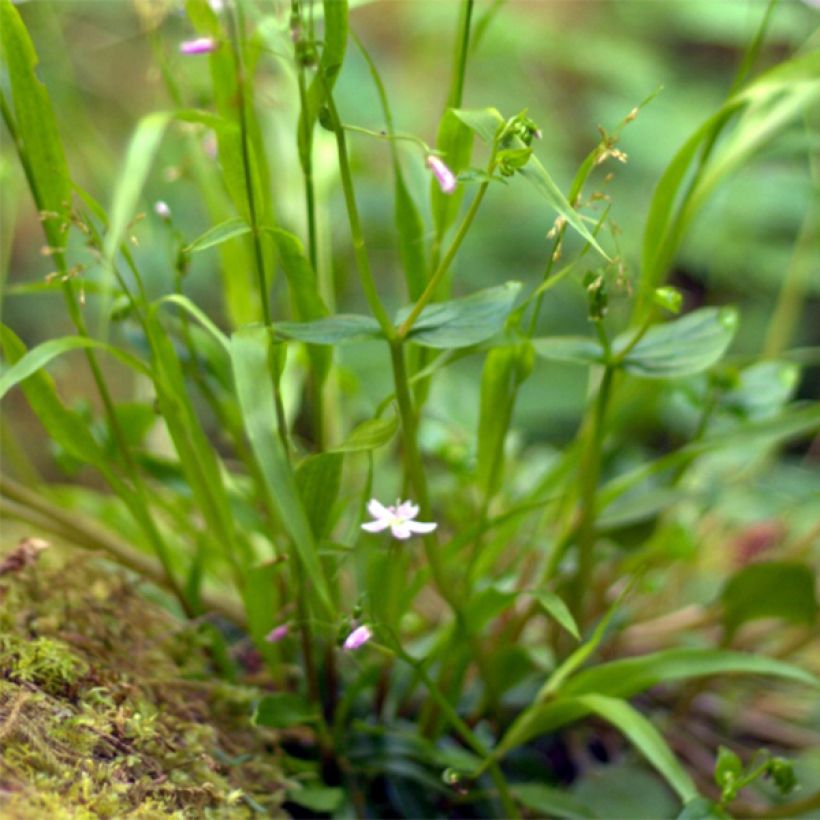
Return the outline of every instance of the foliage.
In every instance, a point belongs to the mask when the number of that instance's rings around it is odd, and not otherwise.
[[[187,0],[180,18],[138,2],[163,96],[130,122],[127,145],[93,187],[74,158],[64,112],[42,81],[25,10],[1,0],[3,50],[2,119],[43,228],[53,270],[43,286],[10,286],[15,299],[62,295],[65,308],[45,339],[30,345],[24,321],[0,326],[0,398],[21,392],[73,482],[41,480],[24,450],[0,487],[3,512],[82,547],[99,548],[165,589],[179,615],[199,621],[217,613],[233,626],[210,630],[210,651],[224,676],[235,671],[224,647],[237,629],[254,643],[271,691],[248,711],[254,725],[300,736],[292,763],[302,774],[286,786],[291,808],[321,813],[506,816],[529,812],[586,817],[581,772],[565,777],[529,763],[545,741],[565,747],[572,732],[617,730],[670,787],[686,816],[720,812],[763,772],[783,775],[772,757],[763,768],[718,756],[720,794],[693,770],[679,728],[703,692],[755,702],[742,676],[766,674],[797,693],[818,687],[807,648],[816,619],[817,524],[810,505],[817,482],[796,459],[820,425],[818,403],[795,398],[804,365],[817,361],[817,347],[796,348],[813,227],[811,206],[799,216],[793,266],[784,272],[772,324],[750,345],[743,283],[707,305],[679,270],[719,191],[776,146],[801,160],[812,151],[809,125],[820,91],[817,42],[796,42],[764,66],[765,40],[781,13],[775,1],[760,11],[730,88],[669,151],[652,193],[624,210],[647,215],[622,235],[618,197],[606,187],[627,158],[620,141],[658,102],[654,81],[629,93],[628,113],[573,157],[574,173],[555,160],[554,118],[519,105],[522,89],[500,83],[494,105],[471,107],[465,88],[503,5],[461,2],[451,71],[434,147],[395,101],[366,35],[369,9],[352,11],[345,0],[273,5]],[[88,676],[45,637],[24,646],[12,636],[2,644],[21,683],[35,676],[52,697]],[[726,550],[763,503],[771,508],[769,538]],[[92,384],[73,405],[59,370],[82,356]],[[550,225],[546,242],[523,231],[535,213]],[[762,644],[753,630],[764,618],[779,626]],[[172,44],[184,31],[199,38],[177,54]],[[779,507],[766,482],[790,488]],[[438,12],[415,5],[413,25]],[[677,628],[694,609],[696,632]],[[174,201],[147,204],[168,189]]]

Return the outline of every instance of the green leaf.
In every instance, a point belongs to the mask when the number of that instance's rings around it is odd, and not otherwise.
[[[463,298],[429,305],[423,309],[408,335],[409,340],[423,346],[441,349],[468,347],[488,339],[503,329],[506,319],[512,311],[521,286],[521,282],[508,282],[502,286],[486,289]],[[399,311],[395,320],[397,325],[402,323],[412,308],[407,306]]]
[[[282,522],[290,537],[295,551],[295,558],[301,562],[321,603],[329,613],[333,612],[331,598],[310,523],[306,514],[292,470],[277,431],[277,420],[268,359],[270,340],[268,331],[265,327],[249,326],[234,333],[231,338],[231,357],[237,394],[247,435],[264,478],[267,502],[274,517]]]
[[[794,623],[814,624],[818,609],[815,591],[815,574],[810,567],[803,564],[778,561],[769,561],[750,564],[737,572],[729,579],[720,596],[724,622],[730,633],[735,632],[744,622],[762,618],[776,618]]]
[[[341,806],[345,798],[345,793],[343,789],[336,787],[307,786],[299,788],[288,788],[287,793],[288,800],[313,812],[325,814],[333,812]]]
[[[57,357],[72,350],[83,349],[99,349],[109,353],[142,375],[151,376],[150,368],[138,358],[110,344],[86,337],[68,336],[49,340],[28,351],[12,366],[4,370],[0,379],[0,400],[13,387],[47,365]]]
[[[608,260],[609,258],[585,224],[578,213],[567,200],[557,185],[537,157],[532,156],[527,164],[519,170],[519,174],[534,186],[536,190],[550,205],[557,212],[566,219],[567,223],[583,237],[599,254]]]
[[[386,419],[378,418],[368,420],[357,426],[350,434],[343,443],[333,450],[339,453],[368,452],[376,449],[388,443],[398,430],[398,416],[394,415]]]
[[[747,418],[757,419],[771,417],[778,413],[793,396],[799,382],[800,370],[794,363],[782,361],[760,361],[746,368],[741,372],[739,384],[721,396],[720,403],[723,408]]]
[[[348,30],[348,4],[346,0],[323,0],[324,22],[323,47],[315,75],[306,91],[304,107],[300,111],[297,133],[297,140],[300,159],[303,169],[310,166],[309,154],[312,143],[312,132],[328,92],[332,90],[342,66],[346,49]]]
[[[714,675],[749,674],[770,675],[817,687],[820,683],[812,674],[794,665],[760,655],[721,650],[684,648],[666,650],[642,656],[617,660],[583,670],[570,679],[561,689],[562,694],[573,695],[597,693],[626,698],[662,683]]]
[[[532,344],[535,352],[538,356],[547,360],[581,365],[600,364],[604,362],[604,351],[598,342],[590,338],[582,337],[564,336],[566,337],[545,337],[532,339]]]
[[[476,480],[485,498],[490,499],[501,485],[504,465],[504,446],[513,410],[518,384],[518,349],[513,346],[493,349],[486,356],[481,377],[479,419],[477,438]]]
[[[279,692],[264,696],[257,705],[253,717],[253,724],[279,729],[310,723],[317,719],[316,708],[300,695],[284,692]]]
[[[327,452],[308,457],[299,466],[296,471],[296,481],[315,539],[319,542],[327,533],[333,506],[337,498],[340,487],[344,456],[337,452]]]
[[[446,109],[439,124],[436,145],[443,161],[456,176],[469,165],[473,142],[473,132],[453,113],[452,109]],[[457,217],[464,193],[464,186],[458,186],[452,194],[444,194],[435,180],[431,180],[431,205],[436,236],[441,239]]]
[[[9,0],[1,0],[0,5],[0,41],[2,45],[2,58],[6,68],[13,101],[16,132],[21,144],[25,170],[29,177],[28,181],[39,208],[58,214],[57,218],[46,219],[43,224],[50,246],[56,248],[64,248],[67,233],[60,228],[63,217],[71,207],[72,189],[67,163],[47,90],[36,76],[37,56],[32,42],[17,10]]]
[[[141,118],[130,141],[110,209],[109,225],[103,243],[103,255],[108,261],[113,259],[132,219],[147,178],[167,127],[174,116],[172,112],[155,112]]]
[[[580,633],[576,622],[564,601],[556,594],[552,592],[544,590],[536,590],[531,593],[548,614],[552,617],[567,631],[577,640],[580,640]]]
[[[731,815],[714,802],[704,797],[697,797],[685,804],[682,810],[677,816],[676,820],[731,820]]]
[[[155,304],[159,305],[166,304],[174,304],[187,312],[209,333],[212,338],[218,342],[221,347],[226,353],[230,353],[230,343],[228,338],[211,320],[202,310],[187,297],[181,294],[170,294],[159,299]]]
[[[279,322],[274,327],[274,336],[286,341],[297,341],[311,344],[332,345],[382,338],[381,330],[377,321],[372,317],[354,314],[338,314],[314,321],[306,322]]]
[[[536,813],[537,817],[578,818],[595,818],[594,813],[566,791],[539,783],[511,784],[511,791],[517,802]]]
[[[721,789],[732,788],[737,782],[741,776],[743,771],[743,765],[738,755],[726,747],[721,745],[718,750],[718,757],[715,765],[714,776],[715,782]]]
[[[817,95],[820,58],[816,49],[797,55],[765,72],[725,102],[719,110],[705,120],[686,141],[669,163],[653,194],[644,232],[638,310],[644,310],[668,268],[687,228],[717,184],[729,173],[737,168],[802,110],[809,110],[812,97]],[[731,119],[745,109],[751,109],[751,114],[723,144],[720,152],[687,189],[684,196],[678,197],[688,173],[703,145],[712,145]]]
[[[219,245],[237,237],[245,235],[251,232],[251,228],[245,220],[239,217],[232,217],[210,228],[194,240],[183,249],[185,253],[196,253]]]
[[[582,705],[617,727],[663,776],[678,795],[684,804],[698,797],[698,790],[692,779],[675,756],[663,738],[650,721],[625,701],[619,699],[597,695],[585,695],[577,699]]]
[[[157,317],[158,305],[153,305],[146,315],[144,325],[152,353],[153,379],[158,406],[176,448],[185,477],[196,499],[199,511],[208,525],[209,535],[217,541],[225,557],[238,568],[242,555],[234,525],[234,520],[222,478],[223,471],[212,444],[205,433],[193,407],[175,347]]]
[[[628,372],[648,378],[675,378],[700,372],[710,367],[722,357],[733,339],[738,323],[738,313],[732,308],[718,308],[708,307],[694,311],[679,319],[652,327],[630,351],[623,360],[622,365]],[[626,334],[617,338],[612,348],[616,356],[629,342],[630,335]]]
[[[469,110],[459,109],[451,109],[452,113],[463,123],[480,137],[486,143],[493,144],[500,126],[504,125],[504,119],[498,110],[492,106],[482,109]]]

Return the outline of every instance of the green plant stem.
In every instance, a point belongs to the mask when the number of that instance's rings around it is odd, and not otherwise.
[[[395,340],[390,344],[390,349],[397,403],[402,426],[406,474],[412,487],[414,488],[422,517],[428,517],[431,512],[428,487],[417,439],[417,420],[409,392],[403,346],[399,341]],[[437,589],[455,612],[459,613],[459,607],[451,585],[446,577],[440,555],[440,547],[435,532],[423,536],[424,551]]]
[[[378,294],[370,265],[354,191],[347,150],[345,133],[329,86],[325,83],[327,107],[331,126],[336,137],[339,166],[343,191],[352,239],[355,259],[362,287],[372,313],[377,320],[386,339],[391,342],[396,337],[396,333]]]
[[[448,97],[448,107],[459,108],[462,104],[467,62],[470,44],[470,31],[474,4],[474,0],[464,0],[461,13],[461,23],[457,35],[457,44],[450,93]]]
[[[241,6],[237,4],[232,13],[227,14],[229,26],[236,73],[236,85],[238,116],[244,181],[256,270],[264,324],[272,330],[272,320],[261,235],[262,231],[257,207],[251,160],[251,150],[247,108],[246,79],[240,36],[244,27],[241,15]],[[280,439],[286,454],[290,453],[286,420],[279,382],[279,374],[274,362],[273,347],[273,339],[271,335],[268,358]]]
[[[592,571],[595,545],[596,499],[601,465],[602,447],[605,431],[605,418],[610,396],[615,371],[611,365],[606,364],[595,402],[589,434],[589,444],[579,475],[581,510],[577,530],[578,566],[571,590],[571,607],[579,624],[583,624],[584,606],[584,595],[588,587]]]
[[[429,280],[424,290],[408,316],[399,327],[397,332],[398,338],[402,340],[406,338],[418,316],[433,296],[439,284],[449,268],[466,235],[469,230],[489,185],[489,182],[483,182],[480,187],[458,231],[445,256],[434,273]]]

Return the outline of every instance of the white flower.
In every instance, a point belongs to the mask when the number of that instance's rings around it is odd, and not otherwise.
[[[373,634],[370,628],[365,625],[361,625],[352,631],[345,640],[343,645],[343,649],[349,651],[355,650],[359,648],[371,639]]]
[[[390,528],[393,537],[403,540],[411,537],[413,533],[429,533],[436,529],[437,524],[421,522],[413,520],[419,514],[419,506],[414,504],[409,500],[402,502],[398,499],[395,506],[384,507],[377,499],[371,499],[367,508],[374,520],[361,525],[363,530],[375,533]]]
[[[154,210],[155,214],[165,221],[170,221],[171,217],[171,211],[167,203],[159,199],[154,205]]]

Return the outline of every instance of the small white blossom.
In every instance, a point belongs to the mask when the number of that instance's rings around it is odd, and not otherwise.
[[[356,650],[369,641],[372,637],[372,630],[366,625],[361,625],[352,631],[345,640],[343,645],[343,649],[349,651]]]
[[[154,206],[154,210],[155,214],[165,221],[169,221],[171,218],[171,211],[167,203],[159,199]]]
[[[398,499],[395,506],[384,507],[377,499],[371,499],[367,508],[374,520],[361,525],[363,530],[375,533],[390,528],[393,537],[402,540],[410,538],[413,533],[425,534],[433,531],[438,527],[436,523],[419,522],[414,520],[419,512],[419,506],[414,504],[409,500],[402,502]]]

